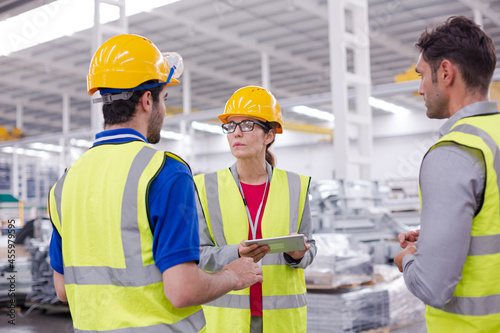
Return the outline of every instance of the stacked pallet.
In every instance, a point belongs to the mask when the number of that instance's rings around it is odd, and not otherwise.
[[[357,290],[345,289],[324,290],[320,292],[316,290],[310,290],[308,293],[308,328],[307,332],[314,333],[336,333],[359,332],[389,325],[390,319],[389,295],[387,290],[376,290],[370,287]]]

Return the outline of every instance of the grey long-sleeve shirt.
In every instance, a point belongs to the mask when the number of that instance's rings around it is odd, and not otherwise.
[[[404,276],[407,287],[412,293],[426,304],[439,308],[450,300],[458,283],[462,276],[462,270],[468,254],[471,235],[472,219],[481,207],[483,198],[485,179],[485,166],[481,153],[477,150],[450,143],[446,143],[435,148],[426,155],[422,163],[420,173],[420,185],[422,201],[421,218],[421,227],[417,247],[417,252],[413,255],[408,255],[403,258]],[[451,128],[458,120],[467,117],[498,112],[497,102],[478,102],[465,107],[452,116],[440,129],[440,136],[447,134]]]

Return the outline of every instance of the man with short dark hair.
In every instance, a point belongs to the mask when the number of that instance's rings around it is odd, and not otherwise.
[[[424,98],[428,117],[437,119],[450,118],[440,129],[441,139],[425,154],[420,171],[421,216],[421,230],[399,234],[400,245],[405,249],[393,259],[403,273],[406,284],[410,291],[427,305],[426,318],[428,332],[477,332],[486,333],[500,332],[500,181],[500,115],[496,102],[489,102],[488,91],[496,63],[496,54],[492,40],[477,24],[465,17],[451,17],[444,23],[429,31],[424,31],[415,45],[422,51],[415,69],[422,77],[419,92]]]
[[[166,87],[177,84],[180,74],[149,39],[135,35],[119,35],[105,42],[96,52],[92,60],[87,78],[89,96],[99,91],[102,97],[105,130],[97,134],[94,145],[69,168],[51,190],[49,196],[50,217],[54,227],[50,248],[51,265],[54,269],[54,282],[58,298],[69,303],[75,332],[205,332],[205,319],[200,304],[214,300],[230,291],[243,289],[262,281],[262,270],[249,258],[241,258],[225,266],[222,271],[212,274],[207,273],[197,267],[200,256],[200,246],[193,177],[188,165],[176,155],[154,149],[149,143],[158,143],[165,114]]]

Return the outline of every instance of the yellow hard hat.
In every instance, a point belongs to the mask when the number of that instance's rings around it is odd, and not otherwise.
[[[134,90],[134,88],[149,80],[158,80],[168,86],[180,84],[176,78],[180,76],[178,72],[174,74],[176,70],[175,66],[170,66],[165,57],[151,41],[144,37],[136,35],[127,34],[123,34],[111,38],[102,44],[95,53],[90,64],[89,73],[87,77],[87,90],[89,95],[93,95],[99,88],[107,88],[123,90]],[[182,57],[179,62],[182,64]]]
[[[283,133],[283,122],[280,107],[276,99],[270,91],[258,86],[247,86],[237,90],[226,103],[224,113],[217,117],[224,123],[227,123],[229,117],[234,116],[249,116],[259,118],[269,122],[277,122],[276,133]]]

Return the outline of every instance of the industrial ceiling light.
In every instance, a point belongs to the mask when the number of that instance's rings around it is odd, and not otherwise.
[[[14,152],[19,155],[31,156],[44,158],[48,158],[51,156],[48,152],[30,149],[18,148],[14,149],[13,147],[5,147],[1,149],[2,152],[7,153],[14,153]]]
[[[292,111],[299,114],[307,115],[307,116],[319,119],[328,121],[333,122],[335,118],[333,114],[329,112],[323,111],[303,105],[297,105],[299,106],[294,106],[291,108],[291,112]]]
[[[70,144],[73,146],[83,148],[90,148],[93,144],[93,142],[81,139],[76,139],[72,138],[71,140],[70,138]]]
[[[196,130],[212,133],[217,134],[223,134],[222,129],[220,126],[214,125],[209,124],[195,121],[194,120],[191,124],[192,127]]]
[[[407,109],[398,105],[381,100],[373,97],[369,97],[369,103],[372,107],[380,109],[389,112],[397,114],[407,114],[411,111]]]
[[[62,152],[63,149],[61,145],[46,144],[39,142],[34,143],[30,144],[30,147],[36,150],[39,150],[53,152]]]
[[[162,130],[160,133],[160,135],[162,138],[175,140],[179,141],[183,139],[183,135],[179,133],[171,131]]]
[[[2,33],[0,36],[0,44],[2,47],[0,50],[0,55],[8,55],[14,52],[63,37],[72,35],[77,32],[89,29],[94,26],[94,1],[76,1],[58,0],[47,4],[0,22],[0,30]],[[155,8],[165,6],[181,0],[150,0],[146,1],[126,0],[125,11],[126,9],[126,16],[131,16],[141,12],[145,12],[150,11]],[[119,10],[117,6],[104,4],[100,9],[101,25],[119,19]]]

